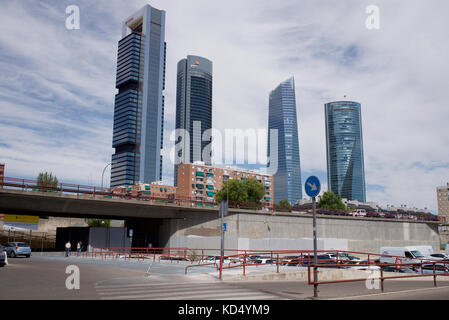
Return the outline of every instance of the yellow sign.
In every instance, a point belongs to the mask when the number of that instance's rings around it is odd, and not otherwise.
[[[37,223],[35,224],[39,223],[39,217],[37,216],[16,215],[11,215],[5,214],[4,217],[4,222],[7,223]]]

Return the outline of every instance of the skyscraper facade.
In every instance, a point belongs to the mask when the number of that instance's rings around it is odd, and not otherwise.
[[[273,174],[274,192],[274,202],[278,204],[280,200],[287,199],[292,205],[298,200],[302,199],[302,190],[300,162],[298,131],[294,78],[293,77],[283,82],[269,94],[268,146],[268,150],[267,154],[268,158],[268,173]],[[277,139],[273,134],[277,131]]]
[[[361,202],[366,202],[364,163],[363,148],[362,130],[361,107],[360,103],[349,101],[339,101],[325,104],[326,137],[327,157],[327,167],[328,189],[334,193],[339,194],[344,198],[351,200],[357,200]]]
[[[112,155],[111,178],[111,187],[141,183],[149,183],[162,179],[162,160],[161,151],[163,143],[164,102],[166,49],[165,36],[165,12],[147,5],[125,20],[122,26],[122,38],[118,44],[116,87],[118,91],[115,100],[113,135],[113,147],[116,152]]]
[[[202,57],[190,55],[186,58],[179,61],[177,67],[176,119],[176,129],[180,129],[177,137],[175,151],[176,158],[174,172],[174,184],[177,185],[177,168],[179,163],[192,163],[196,161],[202,161],[206,165],[211,165],[211,143],[210,136],[203,135],[206,130],[212,129],[212,61]]]

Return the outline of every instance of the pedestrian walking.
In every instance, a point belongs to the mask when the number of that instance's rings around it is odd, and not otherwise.
[[[80,240],[77,244],[77,256],[80,256],[82,247],[82,243]]]
[[[66,251],[65,256],[68,257],[70,252],[71,246],[71,245],[70,241],[68,241],[65,246]]]

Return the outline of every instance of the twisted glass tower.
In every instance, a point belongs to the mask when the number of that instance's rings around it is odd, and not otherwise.
[[[344,198],[351,200],[357,200],[361,202],[366,202],[364,163],[362,131],[361,108],[360,103],[349,101],[339,101],[325,104],[326,137],[327,157],[327,168],[328,188],[335,194],[339,194]]]
[[[112,155],[111,178],[111,187],[141,183],[150,183],[162,179],[162,160],[161,151],[163,143],[164,99],[163,94],[165,78],[165,67],[166,47],[164,35],[165,29],[165,12],[147,5],[125,20],[122,26],[122,38],[118,43],[116,87],[119,93],[115,96],[113,135],[113,147],[116,152]]]
[[[196,161],[202,161],[207,165],[211,165],[211,161],[210,140],[204,135],[205,131],[212,128],[212,62],[204,57],[188,55],[187,58],[179,61],[177,67],[176,119],[176,129],[181,129],[177,138],[175,151],[176,155],[176,159],[174,171],[174,185],[177,186],[177,165],[181,163],[192,163]]]
[[[268,150],[267,155],[269,160],[267,169],[269,174],[273,174],[274,194],[274,202],[278,204],[280,200],[287,199],[293,205],[298,200],[302,199],[302,189],[300,163],[297,117],[294,79],[293,77],[283,82],[275,89],[269,95]],[[272,133],[277,131],[278,140],[273,142],[277,145],[277,150],[271,150],[272,144]]]

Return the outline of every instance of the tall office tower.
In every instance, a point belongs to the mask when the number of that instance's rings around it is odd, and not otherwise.
[[[115,104],[113,134],[113,145],[115,152],[112,156],[111,179],[111,187],[141,183],[150,183],[162,179],[162,160],[161,151],[163,143],[164,102],[166,46],[164,34],[165,30],[165,12],[147,5],[125,20],[122,27],[122,38],[118,44],[117,70],[116,85],[118,93],[115,97]]]
[[[176,129],[181,129],[185,130],[185,134],[181,133],[177,138],[175,152],[176,156],[174,172],[174,184],[177,185],[177,172],[178,164],[183,163],[193,163],[197,161],[202,161],[206,165],[211,165],[211,142],[210,137],[203,136],[205,131],[212,128],[212,61],[202,57],[190,55],[178,62],[177,69],[176,119]]]
[[[273,174],[274,192],[274,202],[278,204],[280,200],[287,199],[291,204],[295,204],[297,200],[302,199],[302,191],[299,148],[295,92],[294,78],[293,77],[283,82],[275,89],[269,95],[268,150],[267,154],[268,158],[267,168],[269,174]],[[272,134],[272,130],[277,130],[277,141]],[[271,150],[274,145],[275,149]]]
[[[348,101],[325,103],[326,138],[327,154],[327,169],[328,189],[335,194],[340,194],[342,198],[366,202],[364,163],[363,148],[362,130],[361,107],[360,103]]]

